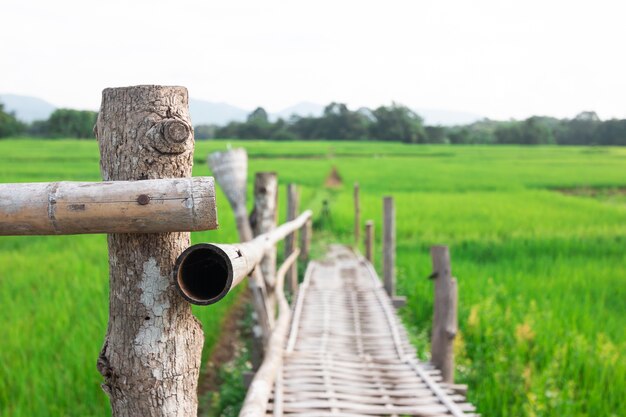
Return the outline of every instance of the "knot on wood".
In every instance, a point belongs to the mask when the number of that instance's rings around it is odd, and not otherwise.
[[[186,121],[176,118],[166,118],[156,123],[153,127],[149,129],[146,135],[150,140],[153,148],[162,154],[179,154],[189,150],[192,145],[192,128]]]

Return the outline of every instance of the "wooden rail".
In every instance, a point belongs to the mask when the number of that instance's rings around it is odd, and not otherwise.
[[[181,294],[191,303],[201,305],[213,304],[221,299],[236,286],[249,276],[253,269],[258,266],[265,254],[273,248],[277,242],[304,226],[311,217],[312,212],[307,210],[295,219],[280,226],[269,232],[258,236],[251,241],[233,244],[225,244],[203,243],[190,246],[176,259],[174,270],[174,277]]]
[[[193,178],[157,179],[137,181],[68,182],[0,184],[0,235],[56,235],[98,233],[155,233],[217,229],[217,218],[214,183],[212,177],[197,177]]]

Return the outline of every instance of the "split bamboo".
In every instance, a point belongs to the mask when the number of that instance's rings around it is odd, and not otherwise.
[[[286,259],[276,274],[276,280],[275,295],[278,302],[279,311],[279,315],[268,344],[264,361],[251,383],[239,415],[243,417],[248,416],[253,417],[265,415],[274,383],[278,373],[281,369],[283,358],[283,348],[288,332],[291,316],[291,311],[283,290],[286,273],[289,267],[295,263],[300,252],[297,247],[292,254]]]
[[[157,179],[137,181],[75,182],[0,184],[0,235],[56,235],[98,233],[158,233],[206,230],[218,228],[214,184],[212,177]]]

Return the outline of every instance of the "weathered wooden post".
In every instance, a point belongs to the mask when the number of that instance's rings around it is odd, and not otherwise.
[[[240,241],[245,242],[252,240],[253,235],[247,212],[246,203],[248,161],[245,149],[241,148],[236,148],[221,152],[214,152],[208,156],[208,163],[217,181],[226,195],[235,215]],[[253,343],[252,356],[253,368],[257,369],[261,362],[263,356],[264,346],[270,336],[273,319],[272,307],[267,303],[269,298],[265,286],[265,282],[259,267],[252,271],[252,279],[248,280],[248,285],[252,294],[257,324],[253,328]]]
[[[383,266],[384,286],[389,297],[394,297],[395,293],[395,261],[396,241],[395,218],[395,210],[393,197],[389,196],[385,196],[383,202],[384,219],[383,226]]]
[[[309,259],[312,234],[312,220],[308,219],[304,226],[302,227],[301,234],[301,250],[299,259],[303,261],[307,261]]]
[[[189,305],[178,293],[172,279],[172,269],[177,256],[190,245],[190,233],[172,233],[133,234],[117,233],[108,235],[110,275],[109,321],[105,341],[98,362],[98,369],[104,378],[103,388],[109,395],[114,416],[195,416],[197,412],[197,386],[203,342],[203,334],[200,324],[193,316]],[[111,88],[103,90],[101,107],[94,130],[100,147],[102,177],[106,181],[190,177],[193,160],[194,139],[188,109],[188,93],[185,87],[138,86],[122,88]]]
[[[250,220],[254,236],[269,232],[276,228],[278,211],[278,181],[276,173],[272,172],[261,172],[255,174],[254,195],[254,208]],[[276,247],[274,246],[267,251],[260,265],[263,276],[265,280],[266,290],[271,315],[275,309],[275,299],[274,292],[276,268]]]
[[[360,242],[360,214],[361,216],[360,207],[359,188],[359,184],[357,181],[354,185],[354,214],[355,212],[354,221],[354,230],[355,246],[359,247],[358,246]]]
[[[366,258],[369,262],[373,264],[374,260],[374,253],[373,249],[374,243],[374,224],[373,220],[368,220],[365,224],[365,242]]]
[[[299,200],[296,185],[292,183],[288,184],[287,197],[287,221],[292,221],[297,217],[298,213]],[[290,294],[296,294],[298,287],[298,274],[297,265],[292,265],[288,270],[286,277]],[[285,242],[285,258],[288,258],[295,249],[297,244],[297,230],[286,237]]]
[[[432,246],[431,253],[435,283],[434,309],[431,348],[431,361],[442,373],[443,383],[454,383],[454,340],[457,333],[457,310],[458,296],[456,279],[452,277],[449,251],[447,246]]]

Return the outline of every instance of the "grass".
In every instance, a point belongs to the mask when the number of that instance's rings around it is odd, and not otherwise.
[[[398,144],[322,142],[285,143],[252,141],[236,143],[246,146],[250,155],[250,171],[270,170],[278,172],[282,184],[292,181],[301,185],[302,206],[315,209],[317,233],[332,234],[337,241],[352,242],[352,182],[361,184],[363,219],[374,219],[379,238],[383,194],[396,197],[398,248],[398,292],[409,297],[402,314],[422,357],[427,359],[432,308],[432,284],[427,278],[431,270],[428,248],[441,242],[451,247],[453,274],[458,277],[460,334],[457,345],[457,381],[470,383],[469,396],[484,416],[626,416],[626,331],[626,203],[606,190],[626,187],[626,148],[541,147],[485,147],[413,146]],[[95,363],[106,328],[107,272],[106,242],[104,236],[70,236],[62,237],[0,237],[0,305],[0,416],[94,416],[108,413],[108,400],[100,389]],[[90,141],[45,141],[25,140],[0,140],[0,182],[99,180],[97,143]],[[221,191],[218,196],[221,230],[193,234],[193,241],[232,241],[235,227]],[[213,339],[207,338],[205,354],[209,352],[232,297],[212,307],[194,310]],[[225,148],[227,141],[197,142],[194,175],[210,175],[204,159],[209,151]],[[337,166],[345,185],[332,191],[321,186],[332,165]],[[323,200],[329,201],[330,217],[319,218]],[[597,190],[589,193],[563,193],[563,189]]]

